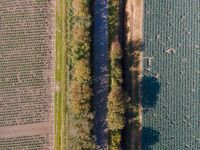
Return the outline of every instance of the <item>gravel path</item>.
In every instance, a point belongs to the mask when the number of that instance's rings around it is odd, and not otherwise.
[[[108,24],[107,20],[108,12],[107,7],[108,3],[107,0],[96,0],[94,6],[94,31],[93,35],[94,41],[93,45],[94,47],[93,55],[94,61],[93,59],[94,85],[94,106],[95,112],[94,127],[94,131],[96,138],[96,142],[98,146],[97,150],[106,150],[107,148],[107,133],[106,129],[107,127],[106,120],[107,104],[108,87],[109,83],[108,70]]]

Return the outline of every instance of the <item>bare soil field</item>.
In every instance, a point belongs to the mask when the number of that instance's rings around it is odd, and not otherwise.
[[[1,23],[0,28],[0,150],[10,149],[8,150],[17,149],[30,150],[34,149],[41,150],[49,150],[53,149],[53,121],[54,83],[54,5],[54,0],[39,0],[35,1],[19,0],[12,1],[8,0],[1,0],[0,5],[0,19]]]

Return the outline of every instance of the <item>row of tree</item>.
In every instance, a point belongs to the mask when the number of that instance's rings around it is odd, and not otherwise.
[[[110,92],[108,96],[108,107],[107,120],[108,124],[109,144],[109,149],[112,150],[121,150],[121,134],[123,127],[124,129],[125,121],[125,114],[126,102],[127,98],[122,86],[123,81],[122,76],[122,63],[121,65],[122,59],[122,51],[120,47],[120,45],[117,40],[115,42],[114,40],[111,47],[110,56],[111,60],[110,58],[111,63],[110,67],[111,75],[111,83]]]
[[[95,150],[95,141],[92,133],[93,123],[93,114],[91,105],[92,101],[91,65],[90,59],[91,49],[90,43],[91,41],[90,35],[91,25],[90,4],[90,0],[71,0],[71,10],[68,10],[69,14],[67,19],[69,19],[71,25],[67,31],[71,33],[70,36],[70,40],[67,45],[68,49],[67,50],[70,68],[70,79],[68,87],[69,89],[68,94],[68,98],[69,104],[67,109],[68,113],[69,121],[68,126],[68,143],[67,147],[71,150],[81,150],[85,149],[90,150]]]
[[[109,28],[110,58],[110,88],[110,92],[108,96],[108,108],[107,119],[108,125],[109,145],[109,150],[121,150],[122,129],[124,128],[125,124],[125,113],[126,103],[127,97],[123,89],[122,64],[122,60],[123,54],[121,46],[119,39],[119,25],[120,21],[119,14],[119,0],[109,0],[109,14],[108,18],[109,24]]]
[[[91,74],[91,39],[90,35],[91,27],[90,0],[70,0],[70,6],[68,12],[67,18],[68,26],[67,31],[68,36],[67,49],[69,72],[70,79],[68,85],[68,103],[67,107],[68,127],[67,125],[68,131],[67,137],[68,143],[67,147],[71,150],[94,150],[96,146],[94,137],[92,133],[93,123],[93,118],[94,116],[92,110],[92,90],[91,83],[92,79]],[[107,117],[109,140],[109,150],[121,150],[121,142],[122,130],[125,124],[125,109],[127,97],[124,91],[122,86],[123,82],[122,73],[122,57],[123,55],[121,46],[119,40],[119,0],[109,0],[109,14],[108,18],[109,24],[110,68],[110,92],[108,96],[108,108]]]

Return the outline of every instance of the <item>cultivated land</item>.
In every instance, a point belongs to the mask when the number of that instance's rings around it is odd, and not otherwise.
[[[0,123],[0,150],[17,150],[21,149],[28,150],[85,150],[120,150],[124,149],[131,150],[200,150],[200,113],[199,109],[200,89],[200,51],[199,10],[200,2],[196,0],[171,0],[167,1],[159,0],[95,0],[14,0],[1,0],[0,5]]]
[[[143,150],[150,150],[148,149],[157,150],[200,150],[200,117],[199,105],[200,95],[200,43],[199,45],[200,37],[199,22],[200,0],[194,0],[190,1],[186,0],[171,0],[167,1],[159,0],[145,0],[144,34],[143,79],[142,85],[143,87],[143,97],[142,101],[143,109],[143,124],[142,147]]]
[[[34,1],[20,0],[11,1],[9,0],[1,0],[0,5],[1,22],[0,29],[0,149],[3,150],[7,149],[11,150],[18,149],[23,149],[52,150],[53,144],[53,104],[54,98],[53,94],[54,88],[54,42],[54,25],[53,27],[54,6],[53,1],[41,0]]]

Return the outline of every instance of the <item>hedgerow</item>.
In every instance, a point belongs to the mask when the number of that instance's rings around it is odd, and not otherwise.
[[[111,87],[110,92],[108,96],[108,108],[107,119],[108,123],[109,143],[109,149],[114,150],[120,150],[121,148],[120,144],[121,142],[121,131],[124,127],[125,123],[125,111],[126,95],[122,87],[123,80],[122,77],[122,67],[121,63],[122,55],[122,49],[121,49],[119,44],[118,41],[113,41],[111,48],[110,55],[110,61],[111,83]]]
[[[119,0],[109,0],[109,17],[108,15],[109,23],[109,40],[110,46],[109,44],[110,50],[110,82],[111,80],[110,92],[108,96],[108,107],[107,118],[108,126],[109,144],[108,146],[110,150],[121,150],[121,140],[122,134],[121,132],[125,125],[125,111],[126,95],[124,91],[122,86],[123,82],[122,71],[122,59],[123,55],[119,40]]]
[[[68,55],[70,70],[69,68],[70,73],[70,77],[68,95],[68,104],[67,109],[69,116],[69,130],[67,138],[68,142],[67,149],[74,150],[81,150],[85,149],[90,150],[95,150],[95,143],[94,138],[92,134],[93,122],[93,113],[91,110],[92,91],[91,82],[91,64],[90,59],[91,49],[90,45],[91,39],[90,40],[91,21],[91,17],[89,8],[90,4],[90,0],[71,0],[70,24],[71,24],[69,32],[71,36],[67,46],[68,47],[67,51]]]

